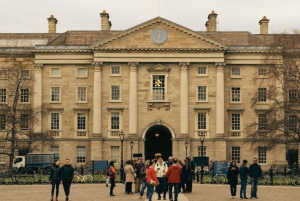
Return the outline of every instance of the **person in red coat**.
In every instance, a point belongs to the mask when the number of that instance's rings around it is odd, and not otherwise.
[[[179,164],[178,166],[178,162],[177,158],[173,158],[173,163],[168,169],[167,174],[166,172],[166,177],[168,177],[169,191],[169,200],[173,200],[173,196],[172,193],[173,187],[174,185],[174,201],[178,201],[178,194],[180,181],[180,177],[182,172],[182,168]]]
[[[154,168],[155,164],[152,160],[149,165],[149,168],[147,172],[147,178],[146,182],[147,184],[149,197],[149,201],[152,201],[152,196],[154,192],[154,186],[153,186],[150,184],[150,180],[152,180],[156,181],[159,186],[159,181],[156,177],[156,174]]]

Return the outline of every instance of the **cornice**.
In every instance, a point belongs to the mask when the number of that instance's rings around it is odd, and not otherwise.
[[[33,50],[30,52],[37,53],[91,53],[94,51],[90,50],[49,50],[46,49],[42,50]]]
[[[98,48],[93,50],[100,51],[221,51],[223,52],[227,49],[210,48]]]

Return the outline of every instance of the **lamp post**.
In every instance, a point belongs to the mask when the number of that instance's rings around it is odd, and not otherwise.
[[[200,170],[201,174],[201,178],[200,183],[203,184],[203,175],[204,171],[203,162],[203,148],[205,147],[203,147],[205,136],[204,132],[199,132],[199,134],[201,145],[201,172]]]
[[[121,143],[121,167],[120,171],[121,175],[120,174],[121,178],[121,182],[122,180],[124,183],[123,177],[124,179],[123,175],[124,177],[124,173],[123,158],[123,143],[125,134],[121,131],[119,134],[120,139]]]
[[[131,161],[132,159],[132,151],[134,144],[134,142],[132,141],[130,141],[131,153]]]
[[[185,143],[186,153],[185,157],[186,155],[187,157],[187,151],[189,143],[187,140]]]

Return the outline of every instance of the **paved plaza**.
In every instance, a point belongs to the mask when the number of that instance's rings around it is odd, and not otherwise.
[[[102,200],[106,201],[140,201],[138,193],[129,195],[124,193],[124,185],[118,183],[114,191],[116,196],[114,197],[109,196],[109,189],[103,184],[72,184],[71,191],[70,201],[98,201]],[[7,201],[12,200],[17,201],[44,201],[50,200],[50,185],[0,185],[0,201]],[[231,200],[229,185],[225,185],[193,184],[193,193],[187,194],[180,194],[178,201],[194,201],[198,200],[213,201],[222,201]],[[258,200],[265,201],[299,200],[300,196],[300,187],[286,186],[259,186],[258,195]],[[64,201],[65,199],[62,186],[60,186],[60,190],[59,201]],[[247,189],[247,196],[250,197],[250,187],[248,184]],[[157,194],[154,194],[153,201],[157,201]],[[144,197],[141,201],[148,201]],[[238,188],[238,196],[239,194],[239,186]]]

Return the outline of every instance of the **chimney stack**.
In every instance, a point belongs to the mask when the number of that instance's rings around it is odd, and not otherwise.
[[[109,14],[107,13],[106,12],[104,9],[102,13],[100,13],[101,21],[101,30],[106,30],[106,31],[110,30],[110,29],[112,25],[111,21],[109,21]]]
[[[217,15],[219,15],[215,13],[213,9],[211,13],[211,14],[208,15],[208,20],[205,25],[206,25],[207,31],[215,31],[213,32],[217,31]]]
[[[48,21],[48,33],[56,33],[56,25],[58,21],[57,20],[52,14],[48,19],[47,17]]]
[[[268,27],[269,19],[266,18],[266,16],[262,16],[264,17],[259,21],[260,27],[260,34],[268,34]]]

